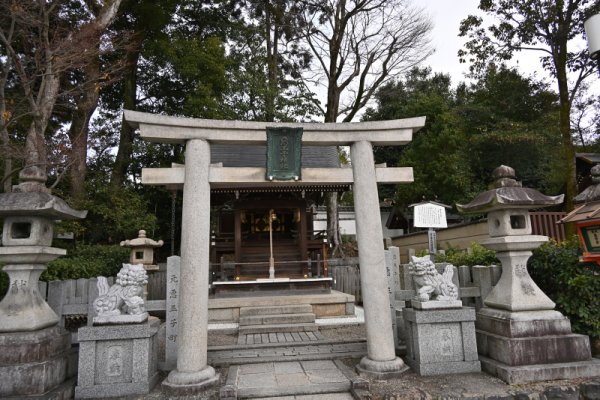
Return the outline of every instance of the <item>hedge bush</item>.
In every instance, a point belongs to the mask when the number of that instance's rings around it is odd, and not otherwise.
[[[575,332],[588,335],[594,338],[600,337],[600,282],[600,270],[596,264],[591,265],[579,263],[579,257],[582,253],[580,243],[576,236],[569,240],[559,243],[551,241],[534,250],[533,254],[528,263],[528,268],[531,276],[538,285],[556,304],[556,308],[569,318]]]
[[[494,264],[500,265],[500,261],[496,257],[495,252],[484,247],[477,243],[474,242],[470,244],[471,252],[470,253],[450,246],[446,249],[444,255],[438,254],[435,258],[435,262],[447,262],[457,266],[491,265]]]
[[[123,265],[121,264],[129,261],[130,249],[115,245],[78,245],[69,250],[67,255],[50,262],[46,271],[41,275],[40,280],[45,281],[74,279],[85,278],[91,278],[99,276],[115,276]],[[5,272],[0,270],[0,299],[4,296],[8,288],[9,282],[8,276]]]
[[[41,276],[41,281],[62,280],[84,278],[91,278],[99,276],[115,276],[122,266],[122,263],[128,262],[130,254],[130,249],[124,248],[118,245],[78,245],[68,252],[67,256],[56,259],[48,264],[48,268]]]

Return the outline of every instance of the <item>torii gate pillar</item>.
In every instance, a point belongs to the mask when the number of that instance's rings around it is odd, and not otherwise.
[[[207,365],[208,305],[209,279],[210,213],[210,186],[209,182],[210,148],[208,141],[200,139],[186,141],[185,160],[185,188],[183,195],[181,244],[180,299],[186,299],[179,302],[177,368],[169,373],[168,378],[163,382],[163,386],[182,394],[187,392],[191,394],[204,387],[218,382],[219,377],[212,366]]]
[[[218,381],[218,375],[207,363],[209,245],[210,221],[210,188],[265,184],[265,168],[229,168],[210,165],[210,143],[265,144],[267,127],[281,124],[253,122],[205,120],[162,116],[129,111],[125,111],[125,119],[134,127],[139,127],[142,138],[155,142],[186,144],[185,168],[157,169],[143,169],[142,184],[184,186],[181,249],[181,285],[179,301],[178,351],[177,367],[162,384],[180,394],[192,394]],[[372,145],[404,145],[412,139],[412,134],[424,125],[425,117],[399,120],[357,123],[311,123],[293,124],[304,128],[303,145],[351,145],[352,169],[308,168],[302,170],[302,180],[293,184],[299,186],[323,183],[354,184],[355,206],[360,265],[367,334],[367,354],[356,368],[361,372],[382,380],[394,377],[409,369],[395,353],[387,287],[382,231],[376,183],[407,183],[413,181],[412,168],[375,168]],[[281,183],[269,182],[275,187]]]
[[[363,296],[363,302],[367,335],[367,356],[363,358],[357,368],[361,374],[369,375],[377,379],[387,379],[395,377],[408,369],[404,362],[396,356],[394,343],[386,274],[382,227],[381,223],[375,166],[372,145],[367,141],[360,141],[352,144],[350,148],[354,181],[353,190],[359,258],[361,288]]]

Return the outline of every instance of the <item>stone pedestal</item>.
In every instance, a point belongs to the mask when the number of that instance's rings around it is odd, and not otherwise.
[[[424,376],[432,375],[458,373],[479,372],[481,368],[478,358],[475,334],[475,309],[467,307],[456,309],[419,310],[407,308],[402,311],[405,322],[407,334],[407,350],[406,363],[419,374]]]
[[[22,332],[0,333],[0,398],[5,399],[68,399],[73,397],[74,379],[68,379],[75,375],[74,363],[69,362],[72,353],[69,333],[57,327],[51,327],[31,332]]]
[[[121,397],[149,393],[159,380],[157,365],[158,341],[157,337],[160,321],[156,318],[150,318],[147,323],[139,324],[83,327],[78,330],[78,337],[80,344],[78,381],[75,390],[75,398]]]
[[[572,334],[570,321],[559,312],[550,310],[513,312],[489,308],[483,308],[478,312],[476,325],[477,331],[477,343],[483,370],[502,379],[511,384],[548,380],[600,376],[600,360],[592,360],[589,339],[586,335]]]

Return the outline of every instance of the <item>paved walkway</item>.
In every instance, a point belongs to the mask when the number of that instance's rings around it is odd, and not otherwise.
[[[351,379],[355,377],[354,373],[341,362],[329,360],[316,360],[310,361],[273,362],[249,364],[230,367],[226,385],[237,388],[237,395],[242,398],[253,397],[285,396],[290,395],[297,396],[318,394],[320,399],[326,394],[341,393],[346,395],[351,387]]]

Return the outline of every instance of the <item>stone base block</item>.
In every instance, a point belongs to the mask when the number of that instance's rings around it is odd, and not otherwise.
[[[438,310],[427,310],[423,311],[412,309],[403,309],[403,315],[406,327],[407,339],[406,337],[407,349],[406,362],[421,375],[432,375],[454,373],[479,372],[481,368],[478,359],[474,322],[475,318],[475,309],[467,307],[460,309]]]
[[[105,315],[97,316],[93,318],[93,325],[112,325],[133,324],[137,324],[145,322],[148,319],[149,315],[146,311],[144,313],[132,315]]]
[[[422,364],[418,363],[408,358],[407,357],[406,362],[417,374],[424,376],[468,373],[475,372],[480,372],[482,368],[480,361],[445,362]]]
[[[216,373],[212,367],[208,366],[205,369],[196,373],[181,373],[176,370],[171,371],[168,377],[162,382],[161,387],[166,394],[170,396],[193,396],[212,386],[214,386],[218,384],[220,380],[220,374]]]
[[[414,309],[421,310],[449,309],[461,309],[463,304],[461,300],[457,300],[437,301],[439,300],[423,301],[415,300],[411,300],[411,304]]]
[[[477,341],[481,362],[485,371],[509,383],[520,383],[559,379],[566,379],[600,375],[600,361],[593,361],[591,355],[589,337],[571,333],[570,322],[560,313],[554,310],[513,312],[483,307],[478,313],[477,330]]]
[[[600,376],[600,359],[593,359],[586,361],[573,362],[567,363],[543,364],[520,366],[510,366],[484,356],[480,356],[482,370],[501,379],[509,384],[520,384],[543,381],[568,379],[596,377]]]
[[[484,307],[477,312],[476,329],[483,331],[490,332],[500,336],[514,338],[559,335],[570,334],[572,333],[569,319],[563,316],[560,312],[551,310],[514,312]]]
[[[572,362],[589,360],[591,356],[589,341],[587,336],[576,334],[572,334],[556,336],[543,336],[523,338],[506,338],[491,333],[477,330],[477,345],[479,349],[479,354],[498,361],[506,365],[515,366]]]
[[[146,323],[135,325],[115,325],[84,327],[79,329],[78,336],[80,344],[78,385],[75,389],[75,398],[120,397],[131,395],[148,394],[158,381],[157,361],[158,345],[157,334],[160,323],[159,319],[151,317]]]
[[[378,361],[372,360],[367,357],[363,357],[360,362],[356,367],[357,372],[362,376],[365,377],[378,380],[385,380],[398,378],[410,368],[404,363],[402,359],[398,358],[388,361]]]
[[[62,386],[68,376],[69,362],[69,357],[71,350],[70,337],[69,333],[57,327],[52,327],[33,332],[13,332],[0,334],[0,398],[22,398],[28,396],[35,398],[45,398]]]

